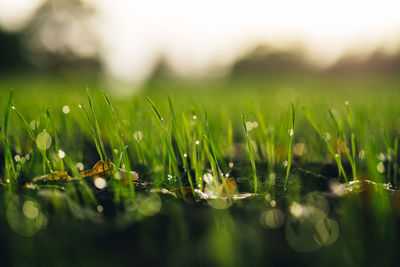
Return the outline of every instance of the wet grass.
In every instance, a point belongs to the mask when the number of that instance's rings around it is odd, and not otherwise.
[[[9,94],[11,81],[1,82],[1,186],[1,216],[4,258],[17,266],[33,260],[39,265],[46,261],[67,265],[74,262],[54,248],[43,254],[43,243],[67,240],[79,259],[77,263],[129,265],[113,256],[129,252],[134,263],[182,266],[189,263],[231,266],[280,264],[293,265],[319,264],[337,266],[339,257],[343,266],[363,266],[376,263],[371,257],[379,257],[380,261],[390,265],[398,260],[393,252],[399,248],[398,231],[400,199],[398,193],[398,138],[400,131],[400,98],[397,77],[376,80],[371,77],[334,79],[330,77],[275,77],[265,81],[250,81],[246,80],[198,82],[180,81],[153,81],[144,89],[133,96],[122,98],[95,88],[85,89],[78,83],[71,82],[69,90],[57,89],[57,82],[42,80],[40,89],[31,89],[38,84],[26,82]],[[91,170],[92,175],[86,176],[82,171]],[[313,253],[312,261],[303,253]],[[80,243],[69,240],[79,237]]]

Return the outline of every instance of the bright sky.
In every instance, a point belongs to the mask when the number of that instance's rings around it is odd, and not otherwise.
[[[342,53],[351,49],[360,53],[365,52],[377,46],[382,46],[391,51],[400,45],[400,0],[337,0],[333,1],[315,0],[274,0],[203,0],[199,1],[183,0],[85,0],[95,4],[99,9],[99,21],[97,27],[104,45],[103,56],[109,72],[117,76],[139,80],[149,73],[155,61],[161,53],[165,54],[171,62],[174,69],[180,74],[203,74],[212,66],[226,66],[247,49],[261,42],[267,42],[281,47],[299,40],[304,43],[310,58],[324,64],[330,63]],[[18,25],[41,0],[0,0],[0,24]]]

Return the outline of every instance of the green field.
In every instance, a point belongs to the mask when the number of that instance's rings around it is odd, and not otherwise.
[[[74,264],[85,266],[165,265],[172,266],[204,265],[231,266],[304,266],[308,265],[335,266],[393,266],[398,262],[400,245],[398,228],[400,211],[398,141],[400,133],[400,78],[393,76],[334,76],[330,74],[296,75],[271,75],[264,77],[205,80],[158,79],[149,81],[132,95],[122,96],[115,93],[115,89],[100,78],[86,79],[79,76],[3,75],[0,79],[1,170],[0,199],[0,254],[6,266],[67,266]],[[90,170],[98,161],[97,168],[88,174]]]

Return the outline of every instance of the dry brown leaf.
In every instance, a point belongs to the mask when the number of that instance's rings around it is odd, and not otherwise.
[[[57,181],[62,179],[65,180],[70,180],[75,179],[74,177],[70,177],[67,172],[61,171],[56,171],[48,174],[33,178],[33,180],[31,181],[36,182],[42,180]]]
[[[112,174],[113,166],[110,160],[108,160],[104,162],[100,160],[94,165],[92,169],[84,171],[80,173],[81,177],[84,178],[93,176],[97,175],[98,176],[109,176]]]

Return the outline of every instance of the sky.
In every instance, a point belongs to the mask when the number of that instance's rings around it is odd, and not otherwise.
[[[124,79],[141,80],[149,74],[154,64],[161,54],[165,56],[178,74],[187,75],[203,75],[226,67],[246,51],[257,44],[266,43],[285,48],[300,42],[310,60],[322,65],[334,62],[339,56],[348,51],[361,54],[366,53],[377,47],[382,47],[389,51],[393,51],[399,48],[400,40],[400,0],[337,0],[333,1],[315,0],[282,0],[278,1],[260,0],[204,0],[200,1],[182,0],[84,0],[95,5],[99,10],[96,26],[103,47],[102,58],[109,73]],[[32,12],[43,0],[0,0],[0,24],[11,29],[16,29],[25,23]]]

